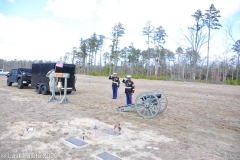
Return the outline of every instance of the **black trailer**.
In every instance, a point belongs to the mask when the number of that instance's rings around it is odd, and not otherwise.
[[[50,93],[49,82],[49,78],[45,76],[50,70],[55,69],[55,72],[58,73],[68,73],[70,74],[70,78],[67,79],[67,93],[71,93],[72,91],[76,91],[75,86],[75,65],[73,64],[63,64],[63,68],[57,67],[56,68],[56,63],[33,63],[32,66],[32,79],[31,84],[32,88],[35,88],[37,93],[40,94],[46,95],[49,91]],[[64,84],[64,78],[61,79],[62,84]],[[62,88],[61,92],[65,91]],[[55,91],[58,92],[60,91]]]

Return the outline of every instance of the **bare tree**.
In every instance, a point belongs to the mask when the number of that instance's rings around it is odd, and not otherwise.
[[[229,22],[226,26],[225,30],[225,34],[228,41],[225,41],[226,44],[230,46],[231,46],[232,51],[236,52],[237,56],[236,73],[236,79],[238,80],[239,69],[239,65],[240,51],[240,40],[236,40],[236,39],[233,34],[233,31],[232,26],[234,26],[230,23]]]
[[[239,80],[239,75],[238,77],[239,69],[239,63],[240,49],[240,40],[237,40],[234,45],[233,44],[232,50],[237,53],[237,67],[236,80]]]
[[[231,57],[229,62],[230,62],[231,75],[231,79],[233,82],[234,76],[234,72],[235,68],[234,65],[235,67],[237,63],[236,62],[237,56],[235,55]]]
[[[184,78],[184,74],[186,63],[186,56],[182,48],[180,47],[178,47],[176,51],[177,58],[177,62],[178,68],[177,67],[178,72],[176,73],[178,73],[178,77],[176,78],[180,79],[181,76],[183,80]]]
[[[63,55],[63,59],[62,59],[64,63],[68,63],[69,61],[69,60],[71,53],[70,52],[66,52],[64,56]]]
[[[75,63],[75,59],[78,51],[77,52],[77,47],[73,47],[72,50],[72,56],[71,63],[74,64]]]
[[[187,41],[187,45],[181,45],[186,51],[187,49],[190,57],[191,55],[190,60],[191,62],[189,63],[193,66],[191,68],[192,70],[192,74],[191,74],[192,79],[195,79],[196,73],[196,64],[200,57],[200,51],[203,45],[206,44],[206,35],[207,34],[203,33],[202,27],[201,29],[197,31],[198,33],[196,34],[196,30],[192,29],[194,28],[189,27],[188,30],[188,31],[186,34],[181,28],[180,31],[183,36],[185,41],[186,40]],[[196,37],[197,35],[197,39]]]

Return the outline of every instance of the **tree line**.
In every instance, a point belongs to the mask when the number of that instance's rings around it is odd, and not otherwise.
[[[218,30],[222,28],[222,26],[219,21],[220,15],[220,11],[216,9],[212,3],[205,13],[198,9],[192,16],[195,20],[193,25],[185,30],[185,31],[181,29],[180,32],[183,38],[187,43],[183,44],[179,44],[179,46],[175,51],[165,48],[164,44],[166,40],[167,34],[163,27],[161,26],[154,28],[152,21],[147,21],[145,25],[142,29],[142,36],[145,36],[146,40],[146,50],[141,50],[135,47],[132,43],[122,48],[119,47],[121,40],[125,33],[125,28],[121,22],[114,24],[111,31],[110,38],[96,33],[93,33],[89,38],[85,39],[81,38],[78,47],[73,47],[71,51],[68,52],[59,59],[65,63],[71,63],[76,64],[76,69],[77,73],[86,74],[99,75],[106,76],[116,72],[123,76],[130,74],[137,78],[163,79],[180,80],[203,81],[215,83],[220,83],[225,82],[233,84],[240,84],[239,67],[240,41],[235,38],[233,34],[232,27],[231,25],[224,26],[226,35],[228,49],[223,53],[219,53],[223,58],[216,57],[214,61],[209,61],[211,36],[213,30]],[[6,67],[10,66],[16,62],[18,65],[29,66],[33,61],[8,61],[0,60],[0,67],[4,63]],[[201,57],[201,50],[206,43],[207,47],[207,57]],[[103,52],[106,42],[110,40],[111,41],[110,50],[109,52]],[[235,52],[235,56],[229,57],[227,54],[231,52]]]

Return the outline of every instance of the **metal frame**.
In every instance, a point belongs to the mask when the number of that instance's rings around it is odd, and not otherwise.
[[[70,102],[67,97],[66,94],[67,96],[67,80],[70,76],[70,74],[69,73],[54,73],[56,72],[50,74],[52,75],[49,76],[56,78],[65,78],[64,83],[64,95],[60,102],[58,103],[63,104],[68,103]],[[52,95],[49,99],[48,102],[59,101],[56,97],[55,94],[55,87],[56,83],[55,85],[55,79],[53,84],[52,82],[53,87],[52,85]],[[58,75],[60,74],[60,76]]]

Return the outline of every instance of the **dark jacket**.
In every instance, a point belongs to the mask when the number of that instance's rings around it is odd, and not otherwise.
[[[111,78],[112,82],[112,87],[119,87],[120,85],[120,81],[119,77],[115,76],[117,77],[109,76],[109,81]]]
[[[130,80],[126,80],[124,78],[122,82],[125,83],[125,93],[134,93],[135,89],[134,82]]]

